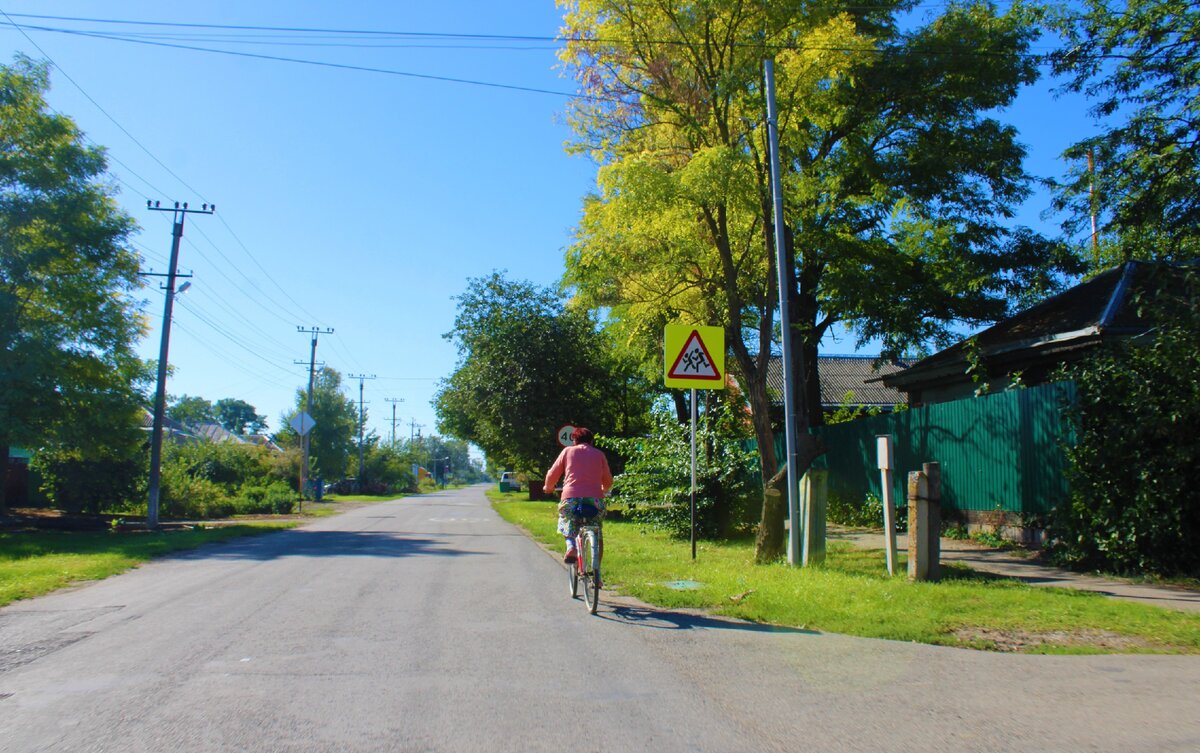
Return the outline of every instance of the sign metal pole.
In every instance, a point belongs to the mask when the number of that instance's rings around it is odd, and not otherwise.
[[[691,528],[691,552],[692,560],[696,559],[696,501],[697,479],[697,416],[698,410],[696,389],[692,387],[690,391],[691,407]]]

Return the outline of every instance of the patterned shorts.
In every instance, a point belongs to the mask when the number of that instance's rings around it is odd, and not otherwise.
[[[604,500],[600,498],[572,497],[563,500],[559,506],[559,515],[558,532],[565,537],[572,537],[577,534],[580,525],[593,525],[600,526],[606,510]],[[596,509],[597,514],[588,516],[573,515],[572,510],[581,505],[590,505]]]

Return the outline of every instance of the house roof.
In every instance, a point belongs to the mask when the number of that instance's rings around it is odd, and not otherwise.
[[[163,429],[167,434],[189,438],[194,438],[195,434],[192,430],[180,422],[174,420],[164,415],[163,418]],[[143,408],[141,414],[140,427],[148,432],[153,429],[153,414],[150,410]]]
[[[1147,326],[1138,315],[1131,296],[1134,291],[1145,288],[1150,278],[1161,265],[1131,261],[1104,272],[980,332],[973,338],[982,356],[991,370],[1008,366],[1014,370],[1030,364],[1060,362],[1095,345],[1106,337],[1135,335],[1146,331]],[[906,391],[967,378],[966,340],[919,361],[903,371],[883,377],[884,384]]]
[[[878,381],[881,376],[898,372],[909,364],[878,363],[878,356],[844,355],[820,355],[817,365],[821,388],[822,404],[831,408],[847,404],[854,406],[890,406],[905,403],[906,399],[903,393]],[[767,375],[767,386],[773,402],[781,402],[783,393],[782,358],[773,355],[768,364]],[[846,392],[853,392],[852,398],[847,402]]]
[[[204,423],[192,425],[192,431],[199,437],[215,442],[230,442],[240,444],[244,444],[249,443],[247,439],[229,431],[219,424],[211,423]]]

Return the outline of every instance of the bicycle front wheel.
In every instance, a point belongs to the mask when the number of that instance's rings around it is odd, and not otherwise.
[[[589,612],[593,614],[597,613],[599,594],[599,575],[597,565],[598,543],[596,535],[592,530],[586,534],[586,539],[580,555],[583,563],[583,574],[584,596]]]

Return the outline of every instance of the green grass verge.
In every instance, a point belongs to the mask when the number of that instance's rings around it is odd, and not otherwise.
[[[234,538],[265,533],[292,527],[293,523],[248,523],[207,528],[149,532],[0,532],[0,607],[20,599],[42,595],[79,581],[96,580],[126,571],[152,558]]]
[[[1200,615],[1114,600],[1095,593],[1024,585],[1018,581],[976,573],[961,565],[943,566],[945,577],[938,583],[911,583],[904,576],[887,577],[883,551],[857,549],[843,541],[831,544],[825,565],[805,568],[753,564],[753,540],[699,543],[696,561],[690,559],[690,544],[630,522],[605,522],[605,586],[658,606],[696,608],[751,621],[866,637],[1029,653],[1200,653]],[[554,503],[521,501],[522,494],[487,491],[499,513],[557,552],[561,548]],[[701,585],[694,590],[675,590],[666,584],[691,580]]]

